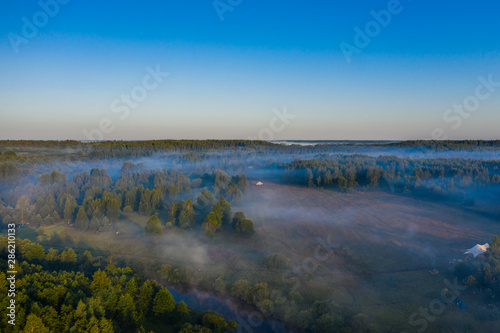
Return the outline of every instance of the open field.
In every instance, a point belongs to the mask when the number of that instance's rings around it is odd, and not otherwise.
[[[177,229],[167,230],[161,238],[152,240],[145,235],[143,227],[147,218],[135,213],[125,214],[118,222],[102,232],[80,232],[64,223],[42,228],[44,234],[37,239],[50,244],[60,243],[56,248],[67,246],[82,250],[89,249],[100,255],[119,259],[177,266],[191,266],[197,272],[193,282],[200,287],[222,275],[229,283],[244,278],[256,282],[265,281],[272,286],[281,287],[287,282],[309,297],[315,299],[328,299],[352,314],[363,313],[382,331],[398,332],[411,327],[408,322],[411,314],[428,305],[433,299],[439,298],[443,289],[447,287],[444,280],[453,281],[452,260],[464,258],[463,251],[477,243],[484,243],[500,232],[500,225],[495,221],[443,205],[381,192],[351,192],[347,193],[267,183],[256,187],[251,180],[243,204],[233,206],[233,212],[241,210],[255,222],[257,236],[244,242],[231,233],[223,231],[210,241],[203,238],[200,232]],[[447,327],[465,327],[473,321],[475,327],[483,327],[474,318],[483,309],[476,305],[479,296],[467,290],[461,297],[469,307],[465,312],[453,304],[449,304],[431,328],[445,332]],[[282,253],[291,260],[295,268],[294,273],[285,276],[284,272],[264,269],[260,264],[262,259],[273,253]],[[333,252],[323,260],[313,259],[321,240],[331,245]],[[28,229],[22,233],[33,239],[34,232]],[[491,328],[497,322],[488,322],[483,328]],[[429,274],[432,269],[439,269],[440,275]]]
[[[313,275],[328,285],[334,285],[333,301],[344,307],[352,307],[378,320],[382,326],[384,321],[392,323],[384,328],[397,331],[408,327],[408,317],[420,307],[425,307],[434,299],[440,297],[441,290],[445,288],[444,279],[453,280],[451,261],[464,258],[463,251],[477,243],[485,243],[500,232],[500,224],[495,221],[440,204],[399,196],[384,192],[360,192],[342,193],[318,189],[302,188],[268,183],[263,186],[249,186],[249,205],[243,208],[257,223],[259,231],[269,247],[286,254],[299,266],[313,256],[313,252],[318,243],[315,239],[319,237],[323,239],[329,238],[338,247],[332,260],[322,261]],[[438,322],[443,330],[452,323],[462,322],[464,326],[474,321],[474,311],[482,312],[480,308],[469,307],[469,312],[462,311],[452,304],[441,316]],[[461,298],[474,304],[474,294],[470,292]],[[441,274],[433,275],[428,271],[438,269]],[[484,326],[491,328],[491,322]]]

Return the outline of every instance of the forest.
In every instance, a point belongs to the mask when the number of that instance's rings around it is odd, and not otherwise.
[[[202,312],[191,309],[183,302],[176,303],[169,291],[153,280],[144,280],[128,267],[121,268],[106,264],[104,257],[94,257],[88,250],[78,256],[72,248],[61,251],[51,248],[47,250],[38,243],[23,240],[17,242],[18,259],[15,297],[19,311],[15,314],[16,326],[9,325],[3,319],[0,323],[1,332],[90,332],[94,333],[131,332],[230,332],[236,327],[236,323],[227,321],[215,312]],[[7,263],[7,237],[0,236],[0,252],[2,256],[0,260],[0,290],[3,295],[7,295],[9,280],[6,279]],[[2,297],[0,314],[7,319],[9,301],[13,298]]]
[[[384,332],[390,325],[404,329],[410,305],[394,310],[400,317],[395,324],[366,303],[361,293],[367,287],[373,293],[394,282],[380,276],[389,269],[388,279],[402,272],[416,272],[402,279],[411,285],[415,275],[428,271],[429,262],[449,278],[455,276],[472,289],[480,291],[484,302],[494,305],[483,312],[484,321],[497,320],[498,278],[500,266],[497,219],[500,215],[500,159],[476,159],[473,155],[497,156],[500,149],[497,141],[429,142],[322,143],[315,146],[283,145],[259,141],[229,140],[164,140],[131,142],[23,141],[0,141],[0,228],[5,235],[9,224],[16,224],[21,238],[18,242],[19,259],[18,276],[18,326],[14,329],[2,322],[2,331],[13,332],[230,332],[251,322],[211,311],[200,311],[181,301],[175,302],[168,288],[207,292],[235,303],[231,308],[238,313],[259,313],[263,321],[278,325],[281,331],[320,332]],[[430,254],[415,257],[415,248],[422,247],[419,230],[430,233],[429,225],[436,219],[457,233],[460,244],[449,245],[454,250],[474,241],[463,237],[467,222],[465,216],[477,218],[484,227],[477,237],[493,239],[484,261],[468,258],[458,261],[450,248],[428,250]],[[381,294],[370,296],[388,308],[402,303],[401,299],[422,297],[403,288],[395,293],[393,302]],[[6,271],[6,238],[2,236],[2,272]],[[423,218],[402,227],[400,214],[413,221],[420,213]],[[372,213],[380,203],[392,206],[391,210]],[[377,225],[368,235],[362,227],[366,222]],[[385,252],[385,261],[379,262],[372,255],[380,251]],[[424,279],[429,288],[439,288],[438,282]],[[360,204],[357,215],[345,210]],[[323,250],[328,255],[320,256],[317,247],[318,238]],[[268,328],[258,326],[254,331],[271,332]],[[409,249],[400,251],[403,243]],[[433,216],[442,211],[445,216]]]

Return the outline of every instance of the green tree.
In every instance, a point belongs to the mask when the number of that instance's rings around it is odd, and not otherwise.
[[[204,223],[203,222],[203,227],[207,236],[211,237],[214,235],[215,231],[221,227],[220,220],[218,216],[215,212],[210,212],[207,216]]]
[[[143,314],[145,316],[149,315],[150,312],[152,307],[153,297],[155,291],[153,282],[151,281],[147,281],[142,284],[142,285],[139,290],[139,293],[137,301],[137,310]]]
[[[239,280],[234,283],[231,289],[231,295],[233,295],[235,297],[243,299],[247,291],[250,286],[250,283],[246,280]]]
[[[57,249],[50,248],[46,256],[46,260],[49,261],[53,261],[57,260],[57,258],[59,253]]]
[[[70,195],[67,195],[65,202],[63,213],[64,218],[68,223],[73,221],[75,210],[78,206],[74,197]]]
[[[167,222],[170,222],[172,226],[173,226],[177,225],[179,214],[179,203],[171,203],[168,217]]]
[[[139,205],[139,213],[145,215],[152,214],[153,210],[151,206],[151,192],[149,189],[145,189],[143,193],[142,194],[141,199]]]
[[[135,187],[128,191],[127,191],[125,195],[124,206],[129,206],[135,211],[139,210],[138,209],[141,196],[141,192],[140,192],[138,187]]]
[[[189,198],[183,205],[182,211],[180,212],[179,217],[179,224],[181,228],[186,229],[190,228],[194,225],[195,221],[195,214],[193,206],[193,202]]]
[[[111,320],[109,320],[103,317],[100,321],[99,324],[99,331],[95,332],[98,333],[111,333],[115,332]],[[92,331],[91,333],[93,333]]]
[[[153,311],[156,316],[161,316],[167,313],[172,312],[175,308],[175,302],[170,292],[166,289],[161,289],[156,295],[154,299],[153,306]]]
[[[244,213],[240,211],[235,213],[231,223],[234,228],[236,228],[236,225],[238,221],[246,218]]]
[[[90,286],[94,293],[98,293],[107,289],[111,286],[111,281],[107,275],[105,271],[101,271],[100,269],[94,273],[92,281],[91,286]]]
[[[162,232],[161,223],[158,217],[154,215],[148,219],[148,220],[145,227],[145,232],[149,234],[161,234]]]
[[[75,227],[80,230],[87,230],[89,226],[89,221],[86,213],[84,208],[81,205],[80,207],[77,214],[75,223]]]
[[[178,303],[176,307],[176,311],[180,313],[189,313],[189,309],[185,302],[183,301],[182,301]]]
[[[194,325],[188,324],[179,331],[179,333],[212,333],[212,330],[206,327],[204,327],[200,325]]]
[[[79,300],[76,310],[73,313],[73,325],[70,330],[70,332],[76,332],[74,333],[82,332],[86,331],[88,319],[87,309],[87,305],[81,300]]]
[[[268,285],[265,283],[259,283],[249,288],[246,292],[244,297],[247,302],[250,303],[256,304],[262,301],[263,301],[269,296],[270,292]]]
[[[220,199],[213,207],[212,212],[215,212],[217,215],[221,225],[230,225],[233,217],[231,207],[229,203],[225,200],[223,196],[222,195]]]
[[[120,202],[116,194],[111,194],[113,193],[106,192],[103,197],[102,200],[102,204],[104,207],[105,216],[113,223],[117,221],[118,221],[119,216],[120,212]]]
[[[117,304],[116,310],[118,312],[122,327],[127,327],[128,329],[132,329],[135,327],[136,319],[136,311],[134,302],[133,298],[130,294],[126,293],[120,296],[120,298]]]
[[[210,210],[216,202],[216,200],[212,193],[206,190],[203,190],[200,194],[197,199],[194,203],[193,205],[197,220],[200,222],[198,223],[202,222],[207,215],[210,211]]]
[[[263,260],[263,264],[266,268],[273,269],[283,269],[287,268],[291,266],[289,259],[282,254],[278,253],[267,257]]]
[[[244,218],[246,219],[239,220],[236,224],[236,231],[239,236],[243,237],[248,238],[254,235],[255,232],[253,223],[251,220]]]
[[[64,263],[76,263],[77,259],[77,256],[73,249],[69,248],[68,250],[63,250],[63,251],[59,256],[59,260]]]
[[[49,305],[43,307],[40,317],[43,319],[44,324],[48,327],[51,332],[57,331],[57,328],[60,323],[60,319],[58,314],[54,307],[53,307]]]
[[[131,278],[133,279],[130,279],[126,286],[124,291],[132,296],[134,296],[137,294],[138,290],[138,288],[137,283],[135,278]]]
[[[206,326],[212,329],[216,332],[222,332],[226,331],[229,327],[229,323],[224,320],[224,318],[217,313],[215,312],[209,312],[203,316],[202,322],[204,326]]]
[[[33,314],[29,314],[27,318],[26,324],[24,330],[20,331],[23,333],[49,333],[49,329],[44,325],[42,319]]]
[[[234,184],[230,186],[227,191],[226,194],[229,200],[234,203],[236,202],[240,202],[242,195],[242,193],[238,186]]]
[[[28,249],[24,255],[26,259],[30,261],[33,260],[41,260],[45,259],[45,252],[43,247],[39,244],[32,244],[32,245],[28,247]]]

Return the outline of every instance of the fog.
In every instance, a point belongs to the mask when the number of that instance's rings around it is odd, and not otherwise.
[[[343,145],[289,146],[282,151],[278,149],[213,150],[202,153],[185,151],[167,152],[131,158],[109,158],[98,160],[78,160],[76,150],[67,151],[70,157],[33,166],[19,164],[20,170],[29,170],[28,176],[18,179],[19,195],[33,194],[33,187],[41,175],[57,170],[66,175],[68,182],[82,172],[90,173],[93,168],[105,169],[113,181],[108,190],[114,191],[117,180],[124,176],[121,168],[126,161],[136,166],[131,174],[146,174],[150,188],[155,172],[175,170],[192,180],[203,178],[203,184],[172,199],[164,192],[161,208],[156,212],[162,224],[162,235],[148,235],[143,228],[150,214],[121,211],[119,219],[97,233],[90,231],[81,232],[69,227],[51,240],[72,245],[78,251],[91,248],[122,263],[129,264],[146,278],[157,279],[171,289],[177,301],[181,300],[198,309],[216,309],[243,327],[249,323],[248,313],[259,313],[264,322],[252,328],[254,332],[292,331],[291,326],[279,326],[275,320],[294,321],[277,310],[267,312],[258,307],[263,304],[250,304],[234,296],[231,286],[241,280],[247,280],[250,286],[265,282],[272,291],[284,296],[285,304],[297,308],[297,314],[307,310],[316,299],[326,300],[342,315],[366,314],[378,327],[386,328],[379,314],[381,305],[389,314],[401,308],[411,313],[414,304],[422,303],[422,295],[414,290],[415,280],[425,281],[432,293],[439,287],[426,280],[435,275],[452,276],[454,262],[463,259],[463,251],[475,244],[489,242],[500,230],[498,222],[500,193],[499,184],[481,181],[479,170],[488,168],[489,175],[498,174],[497,161],[479,165],[477,172],[465,168],[476,159],[487,160],[499,158],[499,151],[434,151],[430,149],[387,148],[376,145]],[[240,199],[230,202],[233,213],[241,211],[254,223],[255,235],[250,238],[239,238],[228,224],[216,232],[213,238],[205,236],[200,222],[187,229],[165,227],[171,203],[191,198],[194,203],[203,189],[216,193],[212,175],[219,170],[233,177],[245,172],[248,181]],[[305,177],[307,168],[317,172],[326,166],[299,168],[301,160],[316,160],[327,163],[344,159],[348,161],[356,153],[357,181],[363,180],[369,166],[377,166],[386,171],[395,163],[392,159],[374,161],[365,157],[391,156],[410,159],[403,162],[405,174],[398,181],[384,173],[376,184],[328,185],[317,183],[317,173],[308,181]],[[280,253],[291,263],[289,268],[273,270],[263,264],[264,258]],[[413,177],[415,172],[427,166],[431,172],[443,165],[447,166],[444,175],[438,172],[424,178]],[[296,291],[307,299],[296,304],[289,299],[291,291]],[[3,202],[13,201],[10,187],[2,191]],[[168,277],[158,276],[163,264],[171,268]],[[461,166],[467,171],[448,176]],[[387,299],[386,288],[391,290],[393,299]],[[39,239],[44,243],[51,238],[48,234]],[[402,317],[399,324],[404,328],[406,318]],[[51,227],[42,224],[40,228],[45,231]],[[279,304],[279,296],[271,300]],[[470,177],[463,181],[469,171]]]

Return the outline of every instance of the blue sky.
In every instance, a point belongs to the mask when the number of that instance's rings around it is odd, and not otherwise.
[[[229,9],[219,16],[212,0],[186,1],[99,1],[66,0],[54,10],[55,0],[42,1],[50,6],[27,0],[4,0],[0,8],[0,139],[87,139],[85,133],[102,139],[209,138],[241,138],[256,137],[280,139],[429,139],[437,128],[441,138],[462,139],[499,139],[500,107],[500,86],[494,84],[491,92],[482,86],[481,91],[490,93],[469,112],[447,111],[454,105],[472,101],[481,77],[500,82],[500,3],[491,0],[463,1],[401,0],[398,6],[395,1],[279,1],[219,0],[218,7]],[[143,82],[150,68],[170,74],[125,112],[115,112],[118,105],[124,107],[123,96],[144,91]],[[296,116],[283,127],[274,121],[275,114],[284,110]],[[376,30],[368,30],[369,45],[355,44],[356,26],[365,34],[367,26]],[[348,61],[340,46],[348,44],[357,48]],[[375,21],[372,12],[391,14],[382,25]],[[39,31],[32,37],[27,25],[32,25]]]

